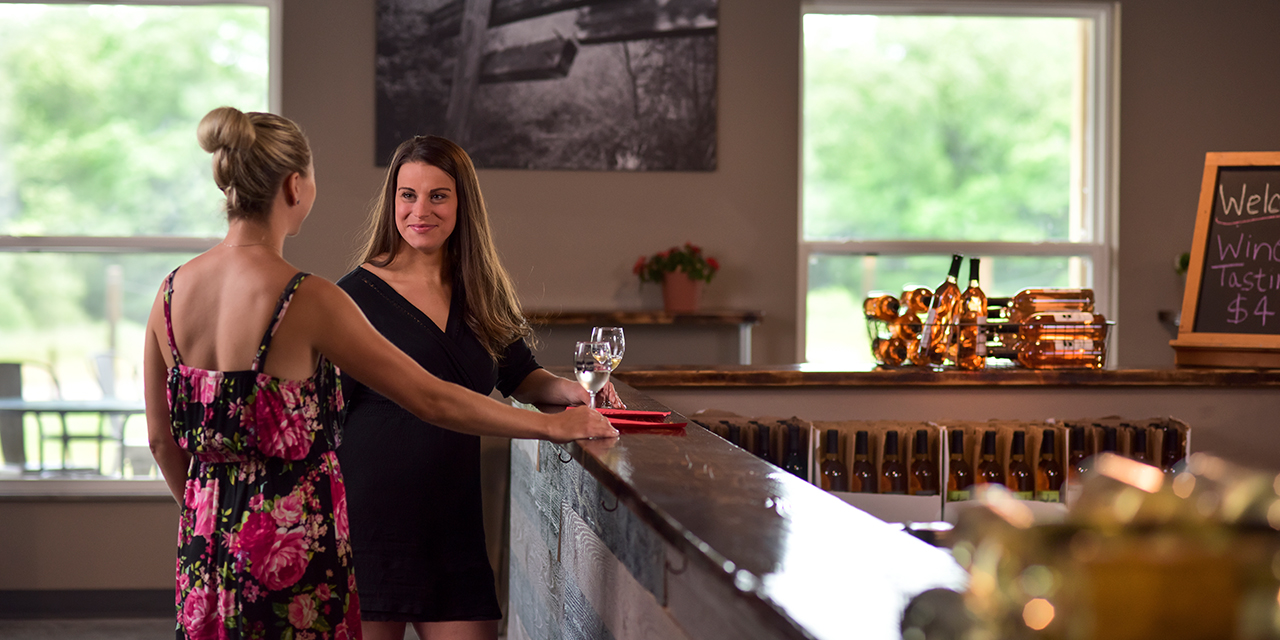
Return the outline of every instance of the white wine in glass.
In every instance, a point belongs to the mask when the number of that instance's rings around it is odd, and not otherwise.
[[[596,407],[595,397],[608,381],[612,369],[609,364],[611,353],[608,343],[595,341],[576,342],[575,348],[574,367],[577,380],[589,393],[589,401],[588,405],[591,409]]]
[[[606,342],[609,346],[609,353],[608,360],[610,367],[610,371],[616,370],[622,359],[625,351],[625,339],[622,327],[593,327],[591,335],[591,341],[596,342]]]

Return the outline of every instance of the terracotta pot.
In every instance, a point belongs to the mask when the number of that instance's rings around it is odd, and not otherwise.
[[[663,285],[663,292],[664,310],[670,313],[689,313],[696,312],[700,302],[703,281],[690,279],[684,272],[669,272],[664,274]]]

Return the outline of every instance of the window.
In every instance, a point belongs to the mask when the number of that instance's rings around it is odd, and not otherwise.
[[[1115,237],[1114,22],[1111,5],[903,1],[894,3],[830,2],[805,6],[803,20],[802,194],[800,247],[801,337],[804,359],[862,368],[874,367],[861,310],[862,299],[871,291],[899,292],[908,284],[934,287],[945,277],[951,253],[983,258],[980,277],[988,296],[1006,296],[1030,286],[1081,286],[1094,288],[1102,313],[1113,310],[1112,268]]]
[[[116,399],[141,402],[141,356],[145,321],[160,280],[175,266],[217,242],[225,231],[222,198],[212,180],[209,155],[196,142],[196,125],[206,112],[222,104],[261,112],[278,106],[278,81],[271,72],[277,53],[279,0],[226,0],[220,3],[174,0],[164,4],[140,1],[98,5],[71,3],[25,4],[0,2],[0,362],[19,363],[22,397],[27,401]],[[78,469],[90,477],[148,476],[149,459],[130,460],[126,446],[146,446],[143,417],[108,420],[106,439],[77,438],[64,448],[63,431],[82,437],[105,427],[96,414],[69,414],[64,428],[56,415],[27,413],[22,419],[21,438],[5,432],[5,470],[9,476]]]

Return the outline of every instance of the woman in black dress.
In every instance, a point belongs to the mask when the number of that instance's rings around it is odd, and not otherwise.
[[[493,244],[475,170],[466,152],[445,138],[420,136],[401,144],[394,156],[369,221],[359,265],[338,282],[364,312],[376,329],[437,377],[486,395],[495,388],[522,401],[566,405],[587,403],[587,392],[576,383],[540,369],[524,340],[531,333]],[[500,613],[486,551],[481,508],[478,438],[428,425],[369,388],[346,380],[350,412],[339,456],[346,478],[351,532],[366,640],[401,639],[409,622],[421,638],[495,638]],[[616,395],[609,386],[604,393],[616,403]]]

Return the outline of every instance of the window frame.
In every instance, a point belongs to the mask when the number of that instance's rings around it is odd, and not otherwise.
[[[0,253],[44,252],[49,253],[202,253],[221,241],[223,237],[205,236],[16,236],[0,234]],[[95,499],[108,498],[170,497],[164,479],[138,479],[116,478],[91,479],[39,478],[0,479],[0,498],[82,497]],[[267,73],[268,111],[280,114],[282,107],[282,84],[283,0],[104,0],[103,4],[138,6],[173,6],[240,5],[265,7],[268,11],[268,69]],[[81,0],[0,0],[0,5],[16,4],[83,5]]]
[[[1025,17],[1066,17],[1092,20],[1094,31],[1084,75],[1086,87],[1082,136],[1083,154],[1081,170],[1080,201],[1085,224],[1093,233],[1089,242],[1028,242],[913,240],[806,240],[804,233],[804,106],[803,67],[805,60],[802,31],[800,60],[801,68],[799,139],[799,204],[797,212],[797,291],[796,362],[805,362],[807,350],[807,307],[810,259],[814,256],[948,256],[954,253],[976,256],[1081,257],[1090,259],[1093,288],[1100,312],[1117,321],[1118,202],[1119,46],[1119,4],[1113,3],[1059,2],[1039,3],[951,0],[904,0],[895,2],[854,0],[806,0],[801,7],[801,14],[824,14]],[[1119,361],[1118,340],[1112,336],[1110,363]]]

